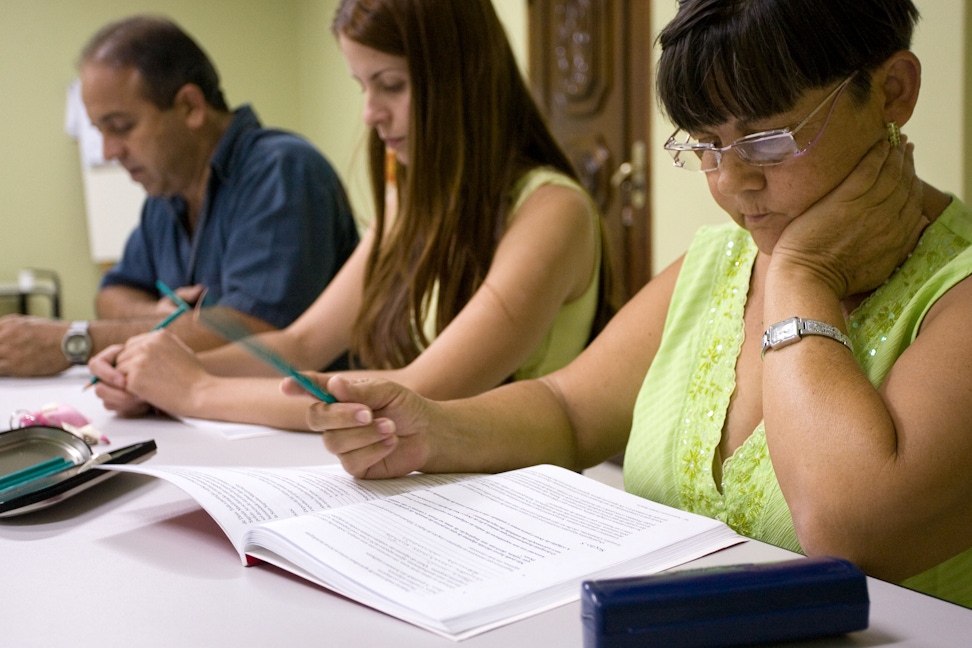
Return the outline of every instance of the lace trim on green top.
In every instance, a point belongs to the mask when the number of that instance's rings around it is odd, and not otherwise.
[[[675,454],[679,496],[685,509],[722,520],[744,535],[749,530],[747,522],[727,510],[726,500],[712,479],[714,453],[721,439],[725,416],[735,384],[735,367],[744,336],[744,312],[752,267],[756,254],[756,247],[747,233],[740,229],[725,244],[715,271],[717,279],[708,298],[705,311],[710,316],[701,324],[700,339],[708,341],[708,346],[703,349],[692,372],[683,411],[678,419],[681,423],[680,437]]]
[[[743,535],[764,539],[794,550],[800,550],[790,522],[784,522],[776,512],[783,501],[768,453],[763,423],[724,463],[722,483],[718,488],[712,474],[713,457],[720,441],[731,396],[735,388],[735,367],[743,339],[743,316],[756,247],[745,232],[740,232],[725,243],[705,310],[710,316],[702,325],[699,339],[705,341],[691,375],[687,397],[679,419],[681,423],[675,456],[679,498],[685,509],[722,520]],[[968,246],[968,241],[938,221],[927,229],[907,261],[850,315],[848,327],[858,361],[875,386],[879,385],[901,350],[912,342],[923,312],[905,312],[916,293],[928,284],[929,280]],[[905,320],[914,320],[911,326]]]
[[[880,384],[890,367],[884,360],[894,361],[902,350],[914,341],[919,326],[901,326],[901,320],[904,310],[912,301],[914,294],[963,250],[968,247],[968,242],[950,229],[937,221],[926,229],[909,258],[873,293],[851,314],[848,320],[848,330],[859,364],[875,386]],[[897,353],[883,353],[882,347],[892,343],[898,346]],[[897,323],[900,329],[892,331]]]

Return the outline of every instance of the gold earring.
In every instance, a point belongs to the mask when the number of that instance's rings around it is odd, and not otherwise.
[[[886,124],[888,135],[888,139],[892,147],[896,147],[900,145],[901,141],[900,136],[900,129],[896,122],[892,121]]]

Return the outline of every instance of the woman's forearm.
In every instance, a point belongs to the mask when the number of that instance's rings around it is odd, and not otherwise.
[[[285,396],[279,391],[280,377],[233,377],[211,376],[194,387],[190,399],[182,406],[176,404],[173,414],[206,419],[261,425],[283,429],[307,431],[306,412],[309,405],[317,400],[311,396]]]
[[[546,383],[539,381],[527,381],[501,387],[473,398],[435,403],[443,414],[430,435],[430,455],[424,470],[430,472],[498,472],[543,463],[553,464],[578,470],[584,467],[572,426],[560,400]]]
[[[218,376],[264,376],[268,377],[278,375],[272,367],[240,344],[232,343],[197,355],[201,363],[209,373]],[[265,348],[282,358],[287,363],[299,365],[298,359],[302,356],[298,341],[286,329],[262,333],[249,338],[253,343]],[[303,369],[319,368],[319,367],[300,367]]]
[[[763,363],[763,410],[768,446],[779,482],[792,514],[801,545],[810,553],[827,553],[855,559],[879,574],[881,568],[871,566],[900,560],[899,545],[894,539],[894,511],[900,501],[895,494],[901,483],[898,470],[898,440],[894,421],[880,393],[871,384],[848,348],[827,336],[809,335],[790,345],[766,351]],[[785,290],[768,282],[763,314],[766,326],[795,316],[820,321],[847,332],[840,302],[826,287],[813,281],[787,282]]]

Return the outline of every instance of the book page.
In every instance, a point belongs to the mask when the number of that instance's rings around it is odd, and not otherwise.
[[[312,575],[319,582],[364,603],[427,627],[457,633],[525,611],[578,599],[582,578],[628,574],[635,563],[639,572],[657,571],[740,541],[722,522],[666,507],[594,481],[567,470],[546,465],[473,479],[354,506],[273,522],[250,530],[249,542],[272,551]],[[719,537],[715,540],[706,535],[710,530]],[[692,543],[697,539],[705,550]]]
[[[171,482],[196,500],[217,522],[243,557],[241,541],[245,530],[255,524],[348,505],[469,478],[472,475],[418,475],[386,480],[356,480],[336,464],[291,468],[170,466],[150,465],[109,465],[101,468],[151,475]]]
[[[284,430],[261,425],[241,423],[186,417],[176,417],[182,422],[189,426],[216,434],[225,439],[232,440],[238,440],[264,436],[284,435],[292,433]]]

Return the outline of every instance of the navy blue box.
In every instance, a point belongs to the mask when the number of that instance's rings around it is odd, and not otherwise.
[[[832,557],[813,557],[773,563],[739,565],[668,572],[650,576],[586,581],[582,584],[582,614],[585,648],[641,648],[649,646],[694,647],[737,646],[802,639],[846,633],[868,628],[869,601],[865,574],[850,562]]]

